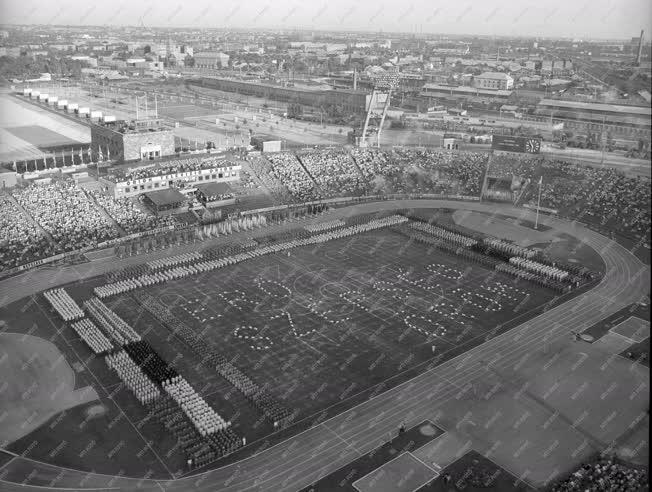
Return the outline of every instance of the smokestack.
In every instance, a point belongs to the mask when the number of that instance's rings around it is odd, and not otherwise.
[[[642,52],[644,37],[644,30],[641,30],[637,54],[636,63],[637,66],[640,66],[641,62]]]
[[[357,90],[357,68],[354,68],[353,81],[353,89],[356,90]]]

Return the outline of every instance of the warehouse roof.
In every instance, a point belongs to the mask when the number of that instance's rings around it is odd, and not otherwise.
[[[452,86],[445,86],[437,84],[432,84],[428,83],[423,86],[424,91],[420,94],[427,96],[429,91],[445,92],[469,95],[480,95],[503,96],[510,96],[513,91],[511,90],[496,90],[473,88],[475,87],[460,86],[456,87]]]
[[[574,110],[591,111],[598,111],[636,115],[650,116],[652,112],[650,107],[633,106],[619,105],[600,103],[561,100],[547,99],[540,100],[539,106],[547,106]]]

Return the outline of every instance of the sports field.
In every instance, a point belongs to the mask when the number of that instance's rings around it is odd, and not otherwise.
[[[444,360],[463,347],[470,347],[483,341],[488,332],[552,298],[552,292],[523,283],[514,284],[511,278],[459,260],[416,243],[409,243],[405,236],[388,229],[325,243],[319,247],[294,249],[289,257],[285,254],[262,257],[220,270],[165,283],[146,290],[213,347],[297,414],[300,421],[437,356]],[[146,338],[164,358],[178,365],[181,373],[203,392],[209,402],[229,414],[240,414],[235,427],[251,441],[262,438],[271,429],[264,425],[253,427],[242,412],[247,406],[233,397],[226,401],[223,393],[229,393],[219,375],[198,365],[198,358],[177,343],[170,343],[173,335],[141,306],[134,295],[126,294],[110,299],[107,304]]]

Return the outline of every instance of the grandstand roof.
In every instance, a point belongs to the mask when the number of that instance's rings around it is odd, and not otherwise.
[[[601,103],[597,103],[574,101],[547,99],[542,99],[539,104],[541,106],[549,106],[574,110],[591,111],[614,112],[635,115],[651,116],[652,112],[650,107],[617,105]]]
[[[163,206],[170,205],[183,202],[187,200],[185,196],[176,189],[171,188],[144,193],[145,195],[152,203],[158,207]]]
[[[209,183],[200,184],[196,185],[196,190],[204,194],[206,197],[222,195],[229,193],[232,191],[228,184],[223,182],[213,182]]]

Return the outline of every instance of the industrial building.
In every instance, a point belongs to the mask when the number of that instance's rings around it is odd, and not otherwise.
[[[214,77],[204,77],[197,81],[191,80],[189,84],[196,84],[212,89],[252,96],[288,103],[296,103],[317,108],[332,105],[341,106],[344,112],[362,114],[366,111],[365,107],[367,91],[347,89],[312,89],[308,88],[276,85],[270,82],[265,82],[249,80],[230,79]]]
[[[229,61],[229,55],[224,53],[218,52],[200,52],[193,55],[195,66],[197,68],[205,68],[214,69],[228,67]]]
[[[510,76],[501,72],[486,72],[474,77],[474,86],[479,89],[498,90],[512,90],[514,83],[514,79]]]
[[[543,99],[538,104],[536,114],[550,117],[557,121],[563,121],[567,129],[583,129],[589,131],[606,131],[618,135],[628,135],[643,138],[650,138],[651,125],[650,120],[652,112],[650,106],[632,106],[549,99]]]
[[[426,83],[419,95],[422,99],[426,99],[429,106],[437,100],[456,100],[460,98],[464,98],[469,100],[488,101],[505,101],[509,99],[513,92],[512,90],[504,90],[482,89],[474,87],[462,86],[450,86],[431,83]]]

